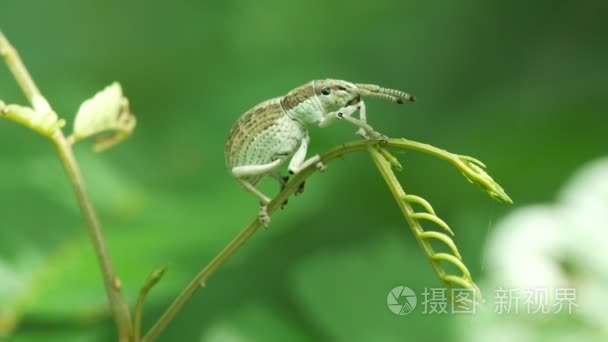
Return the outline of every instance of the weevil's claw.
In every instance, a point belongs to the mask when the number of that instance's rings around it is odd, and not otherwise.
[[[369,140],[374,140],[382,143],[386,143],[387,142],[389,138],[387,136],[376,131],[367,131],[362,128],[361,128],[356,132],[357,136],[358,134],[361,138]]]
[[[385,143],[387,142],[389,138],[385,135],[382,134],[376,131],[374,131],[370,133],[369,138],[375,140],[379,142]]]
[[[259,216],[259,220],[262,225],[267,228],[269,228],[268,227],[270,223],[270,217],[267,210],[267,206],[265,205],[264,205],[260,207]]]
[[[324,172],[327,168],[327,166],[321,161],[317,162],[316,165],[317,169],[321,172]]]
[[[285,176],[283,176],[279,178],[280,187],[280,191],[282,191],[284,190],[286,186],[289,181],[289,175]]]
[[[305,188],[306,181],[303,181],[298,187],[298,188],[295,193],[295,196],[299,196],[300,195],[304,192]]]
[[[280,191],[282,192],[286,187],[289,181],[289,175],[285,176],[282,176],[278,178],[277,178],[280,184]],[[285,209],[284,208],[288,203],[288,199],[287,199],[282,203],[281,208],[281,209]]]
[[[355,134],[359,136],[364,139],[367,139],[367,135],[366,131],[362,128],[360,128]]]

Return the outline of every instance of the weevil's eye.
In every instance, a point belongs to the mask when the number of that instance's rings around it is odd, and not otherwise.
[[[321,94],[325,95],[329,95],[331,91],[330,90],[328,87],[324,87],[326,88],[322,88],[321,93]]]

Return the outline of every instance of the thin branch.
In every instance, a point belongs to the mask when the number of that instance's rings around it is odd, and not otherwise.
[[[152,272],[147,278],[143,286],[140,291],[134,312],[133,334],[135,342],[140,341],[141,337],[141,325],[143,313],[143,306],[148,293],[162,278],[166,272],[168,268],[164,267]]]
[[[121,341],[128,341],[131,331],[131,322],[129,309],[121,292],[121,283],[120,279],[116,273],[110,257],[108,251],[100,223],[87,191],[80,169],[77,163],[70,145],[61,131],[57,130],[52,139],[58,152],[71,184],[75,192],[82,215],[85,219],[98,261],[102,271],[104,283],[114,319],[117,326]]]
[[[367,149],[371,157],[394,197],[415,238],[430,262],[432,267],[450,296],[452,295],[453,284],[456,283],[471,291],[475,297],[472,304],[479,304],[483,299],[479,290],[473,281],[469,272],[464,263],[460,260],[461,256],[451,238],[442,233],[431,231],[425,232],[419,221],[418,216],[416,216],[421,214],[415,212],[409,202],[412,196],[406,194],[392,169],[389,161],[387,161],[377,146],[369,146]],[[454,255],[443,253],[437,253],[433,248],[427,238],[436,238],[444,242],[452,251]],[[456,276],[447,274],[440,264],[440,260],[445,260],[455,265],[463,272],[463,276]],[[429,211],[428,216],[440,220],[434,213],[428,202],[424,201],[423,206]],[[445,230],[451,231],[444,222]],[[420,203],[420,199],[416,198],[416,202]]]
[[[210,276],[238,250],[257,230],[261,225],[257,216],[206,266],[194,278],[168,308],[143,338],[142,341],[147,342],[154,341],[174,318],[188,300],[196,293],[199,288],[203,287]],[[312,165],[296,175],[286,186],[268,205],[268,214],[271,215],[282,205],[287,198],[297,191],[301,183],[308,177],[316,171],[316,166]],[[332,160],[350,152],[362,150],[367,146],[375,142],[359,141],[341,145],[334,148],[321,156],[321,162],[326,163]]]
[[[173,302],[147,333],[141,341],[148,342],[154,341],[173,319],[186,303],[196,292],[200,288],[204,286],[209,277],[241,247],[247,242],[260,226],[257,216],[206,266],[202,269]],[[461,160],[461,156],[436,148],[430,145],[404,139],[390,139],[381,142],[366,140],[352,142],[340,145],[319,156],[324,165],[335,159],[356,151],[363,151],[368,149],[376,151],[375,146],[381,146],[414,150],[435,156],[450,162],[463,172],[468,172],[468,167]],[[304,181],[317,170],[316,165],[311,165],[296,175],[286,186],[268,205],[268,214],[272,215],[282,204],[290,196],[297,191],[300,185]],[[451,283],[436,261],[431,260],[433,267],[446,286],[451,289]],[[430,245],[426,242],[420,245],[429,256],[435,254]],[[411,219],[414,212],[408,204],[404,203],[402,209],[406,211]],[[424,233],[416,221],[411,227],[416,231],[416,238],[418,239],[418,233]],[[390,161],[398,168],[398,162],[394,158]],[[382,165],[382,172],[387,172]],[[397,187],[390,189],[397,191]],[[383,158],[381,153],[379,158]],[[391,169],[390,173],[394,176]]]
[[[402,199],[406,197],[406,194],[400,184],[391,168],[391,166],[377,149],[370,145],[367,149],[371,157],[378,169],[380,173],[386,182],[409,225],[417,241],[427,256],[431,256],[435,254],[433,249],[428,242],[418,238],[424,231],[416,219],[413,218],[415,212],[409,204]],[[431,260],[431,264],[435,272],[442,281],[445,287],[449,290],[452,288],[450,283],[443,281],[445,274],[445,272],[436,261]]]
[[[40,92],[37,87],[19,56],[17,51],[10,43],[1,30],[0,32],[0,54],[5,60],[8,66],[29,102],[33,104],[37,96],[41,96]]]
[[[88,229],[103,276],[104,283],[109,302],[119,335],[120,341],[128,341],[131,335],[131,328],[130,313],[122,294],[120,280],[115,271],[108,253],[101,226],[89,196],[80,170],[71,147],[60,129],[56,129],[49,137],[55,145],[72,186],[75,192],[81,212],[85,219]],[[51,111],[47,102],[40,92],[20,58],[16,50],[0,31],[0,52],[25,95],[31,103],[35,111],[42,115]]]
[[[58,120],[53,112],[50,112],[46,114],[40,114],[31,108],[12,104],[7,105],[0,101],[0,118],[5,118],[30,128],[46,138],[51,138],[55,131],[63,127],[65,123],[64,120]]]
[[[501,202],[509,204],[514,203],[501,186],[490,177],[484,170],[486,166],[477,159],[467,156],[454,154],[431,145],[404,139],[390,139],[386,145],[391,147],[411,149],[431,155],[448,161],[461,171],[461,172],[470,182],[478,185],[493,198]]]

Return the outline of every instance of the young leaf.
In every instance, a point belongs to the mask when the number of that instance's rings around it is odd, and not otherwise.
[[[8,105],[1,101],[0,102],[0,118],[6,118],[32,129],[45,136],[51,136],[56,130],[61,128],[65,125],[65,121],[58,118],[57,114],[48,107],[40,109],[40,105],[39,107],[40,111],[32,108],[11,104]]]
[[[71,138],[73,143],[100,133],[108,132],[112,132],[109,136],[105,136],[98,138],[94,147],[95,152],[99,152],[109,148],[127,138],[132,132],[136,125],[136,119],[129,110],[129,104],[127,98],[123,96],[121,85],[115,82],[98,93],[92,98],[84,102],[80,107],[74,123],[74,132]]]

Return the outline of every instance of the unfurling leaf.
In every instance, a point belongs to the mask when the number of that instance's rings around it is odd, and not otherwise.
[[[4,102],[0,101],[0,118],[6,118],[22,125],[30,128],[45,136],[51,137],[56,130],[61,128],[65,125],[65,121],[58,118],[57,114],[47,105],[46,108],[43,107],[37,111],[33,108],[16,105],[6,105]]]
[[[136,125],[136,120],[129,110],[129,104],[127,98],[123,96],[121,85],[115,82],[98,93],[92,98],[84,102],[80,107],[74,123],[74,132],[71,138],[73,143],[97,134],[111,132],[109,136],[98,137],[94,149],[97,152],[105,150],[127,138],[132,132]]]
[[[461,164],[457,164],[457,165],[464,176],[472,183],[478,185],[493,198],[504,203],[513,204],[513,202],[504,190],[485,170],[485,165],[476,159],[466,156],[457,156]]]

